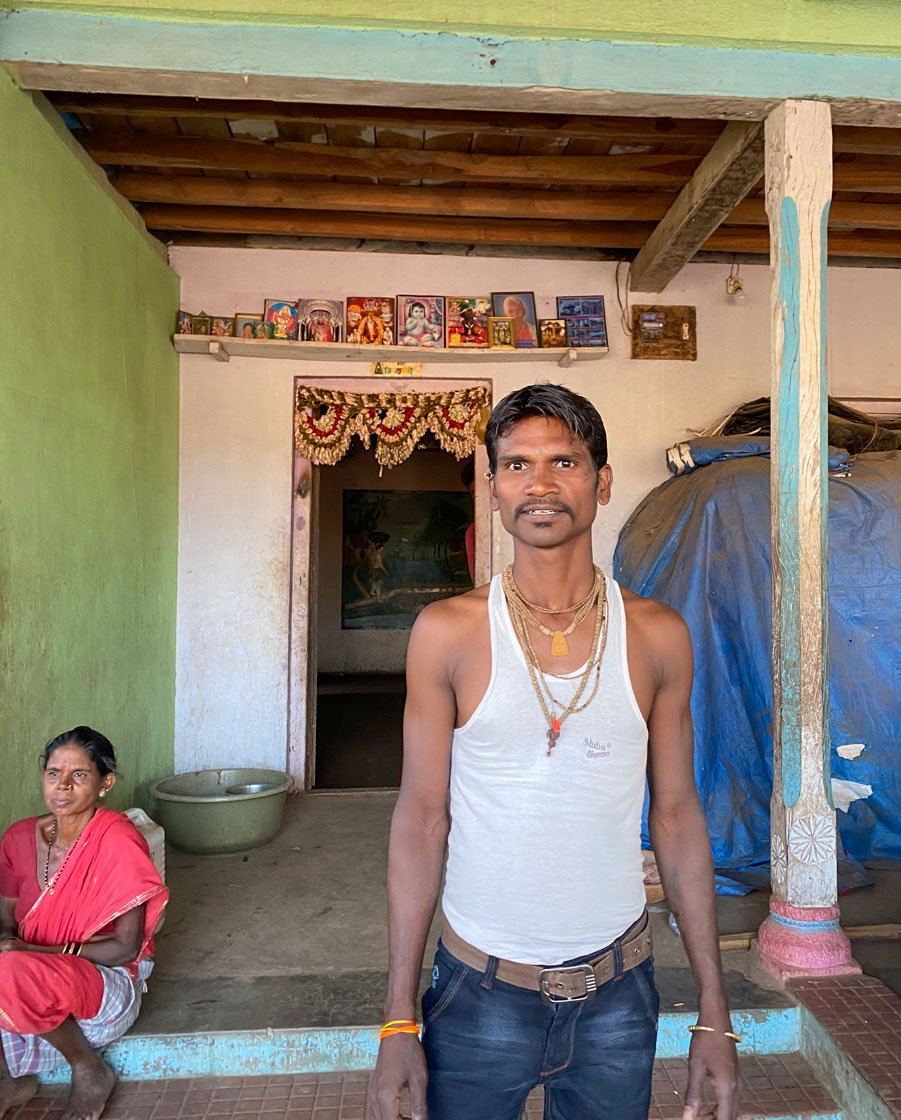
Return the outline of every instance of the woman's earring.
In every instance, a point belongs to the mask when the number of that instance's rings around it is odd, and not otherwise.
[[[106,789],[102,789],[99,793],[99,797],[102,798],[106,796],[108,791]]]

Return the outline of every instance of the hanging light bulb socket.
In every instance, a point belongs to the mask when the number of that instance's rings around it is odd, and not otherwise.
[[[744,290],[744,283],[742,278],[739,274],[737,258],[734,258],[725,285],[728,302],[736,304],[744,303],[746,299],[746,294]]]

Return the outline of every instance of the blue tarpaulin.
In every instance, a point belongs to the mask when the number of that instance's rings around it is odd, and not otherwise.
[[[770,549],[770,464],[767,458],[730,456],[661,484],[642,501],[622,531],[614,558],[614,576],[627,588],[671,605],[684,616],[691,632],[696,662],[692,707],[695,731],[695,770],[722,887],[729,894],[728,878],[758,886],[766,884],[769,860],[769,804],[772,788],[771,588]],[[871,785],[872,794],[836,814],[845,851],[857,859],[901,859],[901,486],[901,452],[861,454],[847,474],[829,479],[829,625],[831,758],[833,778]],[[840,756],[837,747],[864,744],[856,760]],[[645,816],[642,840],[649,846]]]

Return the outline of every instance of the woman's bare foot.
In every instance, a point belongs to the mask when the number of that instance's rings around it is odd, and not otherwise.
[[[25,1104],[35,1096],[38,1088],[38,1083],[36,1077],[32,1076],[13,1078],[6,1077],[0,1080],[0,1119],[8,1112]]]
[[[77,1063],[71,1066],[71,1082],[72,1086],[67,1107],[62,1120],[98,1120],[109,1098],[116,1083],[116,1077],[111,1068],[96,1054],[92,1054],[91,1058]]]

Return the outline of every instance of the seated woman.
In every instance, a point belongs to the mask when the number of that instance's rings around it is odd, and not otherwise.
[[[169,894],[150,858],[146,842],[125,815],[96,806],[116,781],[116,760],[111,742],[90,727],[80,726],[51,740],[42,754],[43,796],[49,813],[12,824],[0,842],[0,1116],[34,1096],[37,1075],[68,1062],[71,1068],[71,1091],[65,1120],[98,1120],[116,1081],[113,1072],[95,1051],[127,1032],[137,1017],[145,981],[153,967],[153,933]]]

